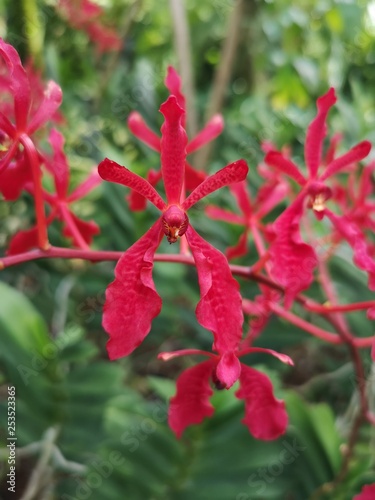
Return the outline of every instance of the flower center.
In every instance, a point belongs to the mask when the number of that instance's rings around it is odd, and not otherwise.
[[[171,205],[164,213],[162,218],[163,230],[170,244],[177,242],[178,237],[182,236],[186,231],[188,227],[189,220],[185,212],[175,205]]]

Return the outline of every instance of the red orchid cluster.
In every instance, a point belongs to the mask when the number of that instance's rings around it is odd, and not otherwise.
[[[101,21],[104,11],[100,6],[88,0],[58,0],[57,8],[67,20],[71,26],[75,29],[84,31],[95,45],[99,54],[110,51],[117,51],[121,49],[122,43],[121,39],[114,29],[104,26]]]
[[[374,161],[362,166],[360,162],[368,156],[372,145],[365,140],[341,156],[337,154],[341,137],[335,134],[324,153],[327,114],[336,101],[334,88],[317,100],[318,114],[308,128],[305,147],[306,169],[301,169],[291,158],[290,149],[285,147],[279,152],[271,143],[264,144],[265,160],[257,169],[264,181],[256,196],[251,196],[246,179],[249,168],[243,159],[233,162],[211,175],[194,169],[186,157],[223,132],[223,118],[215,115],[200,132],[189,141],[185,130],[186,108],[180,76],[169,66],[165,83],[170,95],[160,108],[164,119],[160,137],[148,127],[139,113],[133,112],[128,119],[129,127],[134,135],[160,154],[160,170],[152,170],[143,178],[109,159],[103,160],[96,171],[74,190],[69,193],[69,164],[63,150],[65,137],[53,127],[49,133],[50,152],[43,151],[40,134],[47,122],[60,120],[57,112],[62,98],[61,91],[56,83],[50,81],[42,94],[40,81],[35,73],[25,71],[14,48],[0,40],[0,89],[6,97],[0,104],[0,191],[6,200],[17,199],[24,190],[35,199],[36,225],[27,231],[21,231],[11,239],[7,257],[0,259],[0,268],[41,257],[78,257],[93,261],[116,259],[115,280],[107,287],[102,326],[109,335],[108,350],[110,360],[129,355],[151,331],[153,321],[161,312],[162,302],[151,276],[155,260],[186,262],[196,266],[200,291],[196,312],[198,323],[213,334],[212,353],[193,348],[159,353],[159,359],[166,361],[186,355],[197,355],[209,358],[182,372],[177,381],[177,391],[170,404],[169,424],[178,437],[190,426],[212,415],[214,409],[209,400],[214,390],[229,389],[239,381],[235,396],[245,402],[245,417],[243,422],[255,438],[266,440],[275,439],[286,431],[288,423],[284,402],[274,396],[271,380],[265,375],[239,360],[254,353],[268,353],[287,365],[294,364],[288,355],[253,345],[272,315],[277,315],[316,337],[334,344],[346,343],[350,347],[359,380],[364,380],[363,368],[357,353],[358,348],[371,346],[373,338],[360,338],[351,333],[343,313],[366,309],[370,319],[375,317],[375,301],[340,306],[326,265],[338,245],[345,242],[352,248],[354,264],[369,275],[369,289],[375,289],[374,194]],[[161,213],[145,234],[120,256],[116,253],[90,250],[89,245],[99,229],[95,223],[81,220],[71,211],[71,204],[86,195],[102,179],[130,187],[129,205],[132,210],[144,210],[149,200]],[[236,245],[227,249],[226,256],[197,233],[189,219],[189,210],[208,195],[228,185],[240,213],[208,204],[201,214],[228,223],[243,226],[243,231]],[[63,224],[63,233],[78,249],[64,249],[49,246],[47,227],[56,219]],[[332,333],[294,314],[292,307],[296,300],[308,311],[320,314],[329,320],[337,333]],[[241,297],[239,284],[233,274],[258,281],[261,293],[253,299]],[[315,281],[315,272],[329,304],[322,305],[301,294]],[[246,259],[253,244],[259,256],[251,267],[230,265],[227,259],[239,258]],[[170,244],[181,242],[179,254],[160,256],[157,251],[164,235]],[[98,8],[83,0],[78,6],[87,14],[85,22],[97,20]],[[375,424],[375,418],[368,410],[364,384],[359,386],[363,416]],[[46,174],[52,176],[54,191],[46,190],[42,182]],[[244,313],[249,316],[249,331],[243,336]],[[156,190],[162,180],[166,200]],[[316,225],[321,229],[318,237],[313,236]],[[69,6],[74,5],[67,1],[59,3]],[[84,21],[77,15],[75,22]]]
[[[0,61],[6,71],[1,81],[8,95],[0,106],[0,191],[6,200],[16,200],[25,190],[34,196],[37,224],[32,228],[18,233],[11,239],[8,250],[9,256],[38,247],[45,250],[49,247],[47,227],[55,219],[61,220],[64,226],[63,235],[71,239],[76,246],[87,249],[93,235],[100,231],[95,222],[86,222],[78,218],[69,210],[68,205],[82,197],[100,182],[100,176],[95,172],[69,195],[67,193],[69,182],[69,166],[63,151],[64,138],[55,128],[51,130],[49,140],[53,152],[52,156],[45,153],[39,145],[40,139],[38,132],[43,130],[44,125],[49,121],[61,122],[61,116],[57,112],[62,100],[61,88],[53,81],[48,82],[42,95],[40,75],[29,67],[25,70],[15,49],[0,39]],[[53,176],[55,193],[51,193],[43,188],[42,178],[47,172]],[[51,207],[47,216],[45,210],[45,203]]]

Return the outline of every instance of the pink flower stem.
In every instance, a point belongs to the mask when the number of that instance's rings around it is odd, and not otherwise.
[[[75,242],[79,247],[79,248],[83,250],[90,251],[90,249],[88,245],[82,236],[77,227],[74,221],[68,208],[64,203],[60,203],[59,206],[60,212],[66,224],[72,235]]]
[[[321,314],[328,314],[336,312],[352,312],[361,310],[365,310],[375,306],[375,301],[369,301],[359,302],[351,304],[341,305],[318,305],[311,303],[311,305],[308,299],[304,304],[304,306],[307,310]]]
[[[38,153],[32,140],[26,134],[22,134],[19,139],[25,150],[32,172],[34,184],[34,193],[35,209],[38,234],[38,242],[40,249],[47,250],[49,247],[46,219],[43,197],[41,177],[41,171],[39,167]]]

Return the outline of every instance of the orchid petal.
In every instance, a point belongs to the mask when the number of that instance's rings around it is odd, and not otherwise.
[[[111,337],[107,344],[107,348],[110,359],[115,359],[130,354],[144,339],[150,331],[152,320],[160,313],[162,302],[156,291],[152,276],[154,254],[161,241],[162,236],[161,219],[159,219],[144,236],[143,236],[124,253],[118,262],[115,269],[115,279],[106,290],[106,299],[103,316],[103,327]]]
[[[352,148],[345,154],[332,161],[327,167],[324,173],[321,175],[320,180],[323,181],[328,178],[332,176],[344,168],[347,167],[353,163],[363,160],[369,153],[371,149],[372,145],[369,141],[363,141]]]
[[[300,172],[296,164],[289,159],[283,156],[282,152],[272,150],[267,153],[264,160],[267,165],[275,168],[280,171],[284,173],[296,181],[300,186],[304,186],[306,180]]]
[[[157,357],[162,360],[164,361],[168,361],[177,357],[181,357],[189,355],[201,355],[216,359],[218,357],[217,356],[209,352],[200,350],[198,349],[182,349],[182,350],[167,352],[163,352],[159,353]]]
[[[326,94],[318,98],[317,103],[318,112],[316,118],[312,121],[307,130],[305,148],[305,161],[308,167],[310,175],[310,178],[315,178],[317,174],[321,162],[323,141],[326,134],[326,121],[327,115],[330,109],[336,102],[335,89],[331,87]]]
[[[253,210],[252,205],[250,201],[250,195],[248,190],[246,181],[242,181],[244,182],[236,183],[230,186],[230,190],[235,197],[237,201],[237,203],[241,210],[244,215],[248,218],[252,216]]]
[[[8,167],[0,173],[0,190],[6,201],[14,201],[19,197],[24,187],[27,182],[32,182],[33,180],[32,172],[24,157],[20,159],[10,163]]]
[[[143,196],[136,192],[137,191],[132,190],[127,197],[129,204],[130,209],[133,211],[140,211],[146,208],[146,200]],[[146,180],[154,187],[159,181],[162,177],[161,171],[151,170],[147,173]]]
[[[322,163],[327,166],[328,165],[335,159],[336,153],[337,148],[342,139],[342,134],[338,133],[335,133],[330,140],[328,149],[325,155]]]
[[[67,197],[67,202],[73,202],[78,200],[84,197],[102,182],[102,179],[99,174],[96,167],[83,182],[77,186],[75,190]]]
[[[243,322],[242,303],[238,282],[232,276],[227,260],[223,254],[198,235],[190,225],[185,234],[196,264],[198,275],[201,297],[196,309],[196,315],[199,323],[205,328],[213,332],[214,338],[213,349],[222,355],[227,351],[233,351],[237,348],[242,335],[242,326]]]
[[[163,210],[166,206],[163,200],[150,183],[141,177],[127,169],[126,167],[121,166],[115,162],[106,158],[99,164],[98,169],[99,175],[105,180],[121,184],[133,189],[143,196],[156,206],[159,210]]]
[[[15,139],[16,134],[16,130],[12,124],[9,120],[4,114],[0,112],[0,130],[4,131],[10,138]]]
[[[57,193],[59,197],[64,199],[66,198],[69,182],[69,168],[66,157],[63,151],[65,140],[63,135],[55,129],[52,129],[49,136],[49,141],[53,150],[53,155],[51,159],[46,159],[46,165],[53,174]]]
[[[38,235],[38,229],[36,226],[24,231],[20,231],[13,236],[10,241],[7,252],[7,255],[13,255],[28,251],[29,250],[34,248],[38,248],[39,244]]]
[[[249,347],[251,348],[241,350],[238,354],[238,356],[242,356],[256,352],[267,354],[269,354],[275,357],[282,362],[291,366],[295,366],[293,361],[288,355],[281,353],[278,352],[274,350],[266,348],[254,347]]]
[[[225,352],[221,357],[216,369],[216,375],[219,381],[228,389],[239,379],[241,371],[241,364],[239,360],[236,355],[232,352]]]
[[[231,224],[244,225],[245,221],[244,217],[224,209],[222,209],[212,205],[210,205],[205,208],[205,212],[211,219],[223,221]]]
[[[210,379],[215,366],[215,361],[209,360],[187,369],[181,374],[177,380],[177,391],[175,396],[171,398],[168,416],[168,424],[179,439],[186,428],[191,425],[201,423],[206,417],[210,417],[214,412],[214,408],[208,400],[212,396],[213,392],[210,386]]]
[[[182,209],[187,210],[203,198],[215,191],[230,184],[242,181],[245,179],[248,172],[248,167],[246,161],[241,159],[228,165],[212,175],[206,178],[188,197],[182,204]]]
[[[353,498],[353,500],[374,500],[375,496],[375,484],[371,484],[371,485],[364,485],[360,493]]]
[[[198,170],[193,169],[189,163],[185,161],[185,186],[188,191],[193,191],[198,185],[202,183],[207,176],[207,175],[204,171]]]
[[[190,154],[201,148],[201,147],[217,138],[222,132],[224,128],[224,121],[222,115],[216,113],[209,121],[203,129],[191,140],[187,146],[187,154]]]
[[[159,111],[164,115],[165,120],[161,128],[162,135],[161,144],[161,158],[162,172],[165,188],[168,204],[179,204],[185,175],[185,166],[186,154],[187,136],[182,124],[182,118],[185,112],[178,104],[175,96],[170,96],[167,101],[162,104]]]
[[[262,219],[266,215],[272,211],[282,200],[284,200],[289,190],[288,184],[284,182],[278,182],[280,183],[269,185],[268,183],[260,188],[254,204],[257,208],[256,212],[257,218]]]
[[[245,400],[245,417],[242,421],[248,428],[250,432],[256,439],[267,440],[273,440],[285,433],[288,425],[288,416],[285,409],[285,403],[275,398],[271,382],[266,375],[254,369],[242,364],[240,379],[240,388],[235,394],[237,398]]]
[[[313,270],[317,264],[317,257],[313,248],[306,243],[302,242],[299,230],[300,221],[303,214],[303,207],[304,193],[302,193],[278,218],[273,225],[273,228],[276,236],[269,249],[271,259],[272,267],[271,271],[272,277],[285,287],[285,307],[288,308],[297,294],[310,286],[313,280]]]
[[[53,81],[49,81],[46,88],[44,92],[44,97],[37,111],[34,115],[28,127],[28,134],[30,135],[43,126],[47,121],[51,119],[61,104],[62,100],[62,92],[60,87]]]
[[[248,239],[248,229],[245,229],[244,233],[241,235],[236,245],[229,247],[226,251],[226,255],[229,261],[230,260],[236,258],[242,257],[248,253],[248,247],[247,243]]]
[[[30,105],[30,88],[29,81],[18,54],[14,47],[6,43],[0,38],[0,54],[3,58],[9,70],[9,84],[10,90],[14,98],[14,105],[17,128],[22,131],[25,131]]]
[[[128,118],[128,126],[133,135],[143,142],[152,149],[160,153],[160,137],[148,127],[142,116],[137,112],[132,112]]]
[[[94,236],[100,233],[100,229],[98,225],[93,221],[85,221],[79,218],[74,214],[70,211],[70,217],[72,218],[77,230],[80,234],[85,242],[89,245],[92,243],[93,236]],[[63,235],[68,238],[72,238],[74,245],[80,247],[80,242],[76,239],[74,234],[66,224],[63,231]]]
[[[375,290],[375,259],[371,254],[369,245],[366,241],[364,236],[357,225],[346,216],[339,217],[326,208],[325,213],[331,221],[338,232],[349,244],[352,248],[354,253],[353,260],[357,267],[367,272],[369,276],[369,286],[370,290]]]
[[[165,85],[171,94],[175,96],[177,100],[178,105],[184,110],[186,110],[186,100],[184,95],[181,90],[182,86],[181,78],[177,71],[171,66],[168,66],[167,71],[167,75],[165,79]],[[185,114],[182,121],[182,126],[185,127]]]

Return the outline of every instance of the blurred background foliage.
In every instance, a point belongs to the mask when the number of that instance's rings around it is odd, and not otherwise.
[[[325,345],[282,320],[273,317],[257,343],[292,355],[296,365],[292,370],[267,357],[253,355],[246,361],[270,374],[278,395],[286,400],[291,421],[288,434],[273,443],[255,441],[240,422],[244,409],[231,390],[218,392],[214,395],[215,416],[199,427],[189,429],[179,442],[167,427],[167,401],[174,392],[177,373],[195,361],[180,358],[167,364],[156,359],[157,352],[188,347],[210,349],[212,336],[197,324],[194,311],[199,295],[195,270],[174,264],[155,264],[155,284],[164,301],[163,309],[146,341],[128,358],[109,363],[105,349],[106,335],[100,324],[105,287],[113,278],[114,263],[92,264],[80,261],[44,260],[1,271],[0,312],[1,444],[1,499],[10,499],[6,483],[6,385],[16,386],[18,447],[17,484],[19,498],[44,500],[95,499],[294,500],[319,499],[350,500],[363,484],[374,482],[374,431],[368,426],[363,426],[349,470],[333,492],[322,487],[338,475],[348,434],[357,406],[355,379],[347,348]],[[330,131],[343,132],[343,149],[363,139],[375,140],[375,1],[265,1],[247,0],[238,27],[239,41],[222,110],[227,128],[216,142],[206,169],[211,172],[243,156],[250,164],[250,189],[253,196],[261,182],[254,168],[262,160],[261,141],[271,140],[279,147],[287,143],[293,147],[293,158],[302,163],[304,132],[315,112],[315,99],[334,84],[340,101],[329,117]],[[106,12],[105,23],[114,26],[123,37],[122,51],[100,55],[84,32],[72,29],[56,10],[54,0],[0,0],[0,35],[17,48],[25,61],[32,56],[46,77],[59,82],[65,95],[62,109],[67,121],[61,126],[72,171],[73,187],[106,155],[142,175],[158,165],[159,157],[132,137],[125,122],[131,110],[138,110],[156,132],[163,121],[157,108],[168,95],[163,82],[168,64],[180,67],[174,45],[173,24],[169,2],[100,0]],[[195,104],[201,127],[204,123],[215,74],[221,63],[221,51],[236,0],[186,1],[196,88]],[[157,217],[151,206],[143,213],[130,213],[125,199],[126,189],[105,183],[76,206],[77,214],[95,219],[102,229],[93,246],[98,249],[126,250]],[[333,261],[331,268],[343,302],[371,299],[363,274],[347,264],[352,258],[343,250]],[[14,203],[0,202],[0,244],[4,250],[11,234],[33,223],[33,202],[26,196]],[[223,250],[237,240],[240,229],[202,217],[204,201],[191,214],[195,227],[213,244]],[[356,334],[366,336],[373,332],[363,313],[349,315],[350,325]],[[236,211],[235,204],[228,191],[222,191],[208,200]],[[257,284],[240,280],[244,297],[253,298],[259,293]],[[50,237],[53,244],[64,245],[58,226],[50,228]],[[252,247],[248,256],[238,262],[249,266],[257,257]],[[368,374],[371,370],[369,353],[362,353]],[[311,288],[310,296],[322,300],[318,287]],[[161,252],[175,251],[164,241]]]

